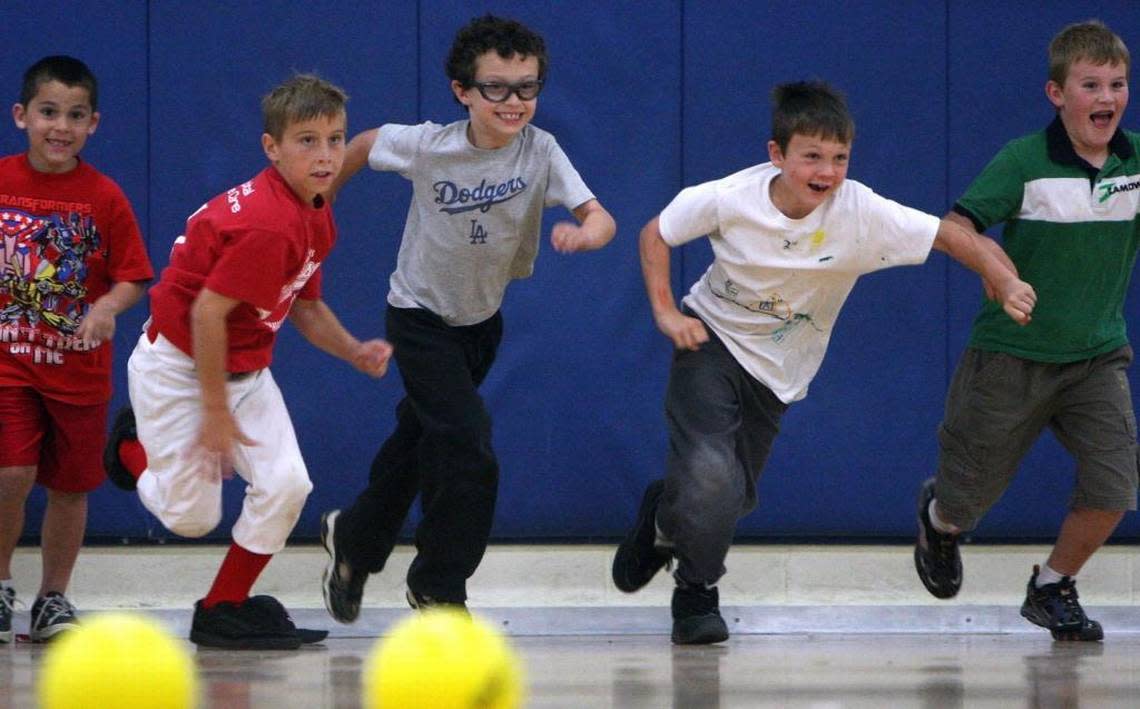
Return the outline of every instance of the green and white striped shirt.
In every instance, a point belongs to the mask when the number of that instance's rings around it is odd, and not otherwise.
[[[1123,308],[1140,238],[1140,134],[1119,130],[1109,143],[1110,155],[1099,171],[1078,157],[1059,117],[1046,129],[1015,140],[1004,146],[956,204],[953,210],[971,219],[979,231],[1004,221],[1003,246],[1018,269],[1020,277],[1034,287],[1039,297],[1029,325],[1021,327],[1004,314],[1000,304],[987,300],[975,320],[969,345],[984,350],[999,351],[1035,361],[1062,363],[1091,358],[1128,343]]]

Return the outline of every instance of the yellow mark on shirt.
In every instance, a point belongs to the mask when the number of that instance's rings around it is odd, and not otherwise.
[[[824,241],[826,237],[825,233],[822,229],[816,231],[811,238],[811,248],[814,250],[818,248]]]

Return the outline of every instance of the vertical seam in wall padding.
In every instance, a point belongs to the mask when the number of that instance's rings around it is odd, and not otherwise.
[[[952,114],[950,109],[951,95],[951,59],[950,55],[951,29],[951,15],[950,0],[945,1],[944,47],[945,104],[945,136],[944,185],[945,195],[943,208],[948,212],[951,204],[951,126]],[[944,322],[944,392],[948,390],[952,364],[951,341],[952,319],[951,321],[952,308],[951,259],[945,258],[944,263],[945,277],[944,300],[945,313]]]
[[[679,184],[674,194],[680,191],[686,183],[685,174],[685,116],[687,101],[685,80],[686,76],[685,49],[687,39],[685,31],[685,0],[679,0],[679,7],[679,94],[681,98],[679,114],[679,153],[678,157],[679,175]],[[675,249],[677,256],[677,280],[675,292],[684,293],[685,282],[686,248]]]
[[[416,30],[415,39],[415,59],[416,63],[415,72],[415,77],[416,103],[417,107],[416,122],[420,123],[424,121],[423,114],[423,96],[422,87],[423,75],[422,56],[423,52],[422,41],[422,27],[421,23],[422,11],[422,0],[416,3],[415,10],[416,14],[415,21]]]
[[[151,84],[153,76],[152,55],[151,49],[153,40],[151,29],[151,22],[152,4],[147,1],[144,22],[145,39],[144,70],[145,81],[144,86],[144,117],[146,141],[145,156],[145,178],[144,197],[145,201],[143,221],[147,228],[144,237],[148,255],[153,253],[152,244],[154,237],[155,228],[152,222],[151,195],[153,188],[153,170],[152,166],[153,136],[153,125]]]

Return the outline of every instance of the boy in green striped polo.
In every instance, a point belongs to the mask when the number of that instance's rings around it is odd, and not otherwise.
[[[958,547],[958,534],[972,529],[1006,489],[1022,457],[1047,426],[1076,460],[1076,479],[1068,513],[1045,566],[1034,566],[1021,614],[1033,623],[1049,629],[1056,640],[1102,640],[1102,625],[1086,616],[1078,600],[1074,577],[1137,502],[1136,422],[1126,371],[1132,359],[1122,308],[1140,240],[1140,135],[1118,128],[1128,100],[1129,51],[1119,37],[1098,20],[1066,26],[1050,43],[1046,94],[1058,114],[1047,128],[1008,143],[966,190],[948,218],[979,232],[1002,221],[1005,250],[1022,278],[1036,289],[1038,300],[1029,326],[1016,326],[993,302],[984,304],[974,324],[969,344],[951,383],[939,436],[941,457],[936,477],[924,482],[919,497],[915,566],[925,587],[938,598],[954,597],[962,584],[962,567]]]

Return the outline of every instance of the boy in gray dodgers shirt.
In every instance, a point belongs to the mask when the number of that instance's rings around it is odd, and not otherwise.
[[[387,125],[359,134],[352,141],[336,189],[367,162],[373,169],[398,172],[413,183],[413,195],[388,296],[386,327],[407,393],[397,406],[397,426],[373,460],[368,486],[348,509],[327,511],[322,518],[322,540],[331,557],[322,584],[327,609],[335,619],[346,624],[357,619],[366,578],[383,569],[416,494],[422,495],[423,518],[415,533],[417,553],[407,575],[407,600],[412,607],[466,604],[466,580],[475,572],[485,550],[493,518],[499,467],[491,445],[491,419],[477,390],[493,363],[502,332],[501,303],[509,281],[531,275],[538,249],[543,208],[562,203],[580,223],[559,222],[552,228],[551,243],[559,253],[599,249],[611,240],[617,228],[550,134],[530,124],[546,72],[547,57],[543,39],[520,23],[488,15],[474,20],[458,32],[445,65],[455,99],[469,110],[469,118],[449,124]]]

